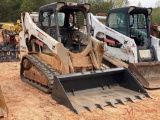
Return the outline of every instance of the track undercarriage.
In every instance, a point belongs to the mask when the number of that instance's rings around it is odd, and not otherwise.
[[[35,55],[26,55],[23,60],[23,61],[21,65],[21,76],[22,80],[36,87],[46,93],[50,93],[52,88],[55,73],[56,74],[58,75],[58,72],[52,68],[49,64],[47,64],[42,60]]]

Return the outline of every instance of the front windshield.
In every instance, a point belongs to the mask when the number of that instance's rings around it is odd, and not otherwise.
[[[65,14],[60,12],[58,14],[58,22],[59,26],[64,26],[64,22]],[[50,25],[51,27],[55,26],[55,17],[53,13],[50,17],[51,21]]]
[[[89,42],[89,34],[88,36],[89,30],[88,22],[86,19],[86,15],[82,10],[76,9],[64,8],[66,9],[62,9],[56,13],[52,11],[44,12],[42,13],[41,18],[41,27],[45,32],[56,40],[62,43],[66,48],[75,53],[78,52],[82,52],[87,46]]]
[[[50,16],[49,12],[44,12],[43,14],[43,18],[42,25],[45,27],[54,27],[55,25],[55,18],[54,14],[51,14]],[[65,15],[64,13],[60,12],[58,14],[58,22],[59,26],[63,26],[64,25]]]
[[[148,37],[146,36],[147,34],[147,28],[145,16],[144,14],[134,14],[130,15],[130,22],[131,32],[131,36],[135,36],[138,37],[138,33],[139,31],[142,35],[143,33],[143,37]]]
[[[111,13],[109,16],[108,21],[109,27],[125,35],[127,34],[126,25],[126,20],[125,13],[121,12],[117,12],[119,13]]]

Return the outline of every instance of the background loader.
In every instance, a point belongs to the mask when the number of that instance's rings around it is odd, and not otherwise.
[[[2,30],[2,34],[4,31],[4,35],[5,34],[13,33],[18,35],[19,33],[22,29],[21,25],[21,21],[19,20],[18,20],[14,23],[7,23],[3,24],[1,28],[2,28],[3,32]]]
[[[51,93],[52,98],[58,102],[58,103],[62,104],[77,113],[82,109],[86,109],[90,111],[96,107],[102,108],[107,105],[111,105],[115,108],[115,103],[120,103],[124,104],[124,102],[129,100],[133,102],[136,98],[142,99],[146,96],[150,97],[147,92],[143,88],[137,81],[133,75],[125,68],[119,68],[109,69],[108,65],[102,64],[102,60],[104,51],[104,43],[90,36],[90,30],[88,18],[88,13],[90,9],[90,5],[88,4],[66,3],[64,2],[58,2],[42,6],[39,10],[39,18],[38,23],[34,17],[38,18],[36,14],[32,14],[25,12],[21,14],[22,26],[22,30],[19,35],[20,39],[20,48],[21,68],[20,73],[22,81],[26,82],[31,85],[41,90],[46,93]],[[84,21],[85,18],[85,25],[80,23],[79,21]],[[86,28],[87,30],[85,33],[81,31]]]
[[[118,8],[109,10],[107,14],[106,21],[106,25],[104,25],[100,22],[98,21],[94,15],[90,14],[90,23],[92,30],[92,35],[96,38],[102,41],[106,41],[106,53],[107,53],[127,63],[130,63],[128,68],[136,77],[145,88],[153,89],[158,88],[160,88],[160,74],[159,76],[160,70],[160,39],[154,37],[150,35],[150,31],[149,16],[151,14],[152,10],[151,8],[145,8],[135,7],[131,6],[131,7]]]
[[[16,32],[19,32],[20,28],[18,24],[20,24],[19,22],[21,21],[17,20],[17,22],[14,26],[14,24],[7,23],[9,24],[4,24],[2,27],[2,33],[0,33],[2,35],[3,41],[1,41],[0,46],[0,62],[6,62],[15,61],[19,61],[19,43],[17,39],[16,41],[16,34],[19,34]]]

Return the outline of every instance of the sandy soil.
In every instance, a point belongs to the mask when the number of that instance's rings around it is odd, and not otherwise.
[[[136,103],[126,102],[126,105],[116,104],[117,108],[114,108],[110,106],[107,106],[102,110],[98,108],[94,109],[92,112],[86,111],[88,110],[81,111],[80,115],[78,115],[74,113],[67,108],[62,105],[59,104],[51,98],[50,94],[46,94],[35,88],[21,81],[19,73],[20,69],[20,62],[3,62],[5,63],[0,63],[0,83],[6,103],[8,107],[8,117],[6,118],[1,118],[1,120],[108,120],[120,120],[118,119],[127,120],[139,120],[137,119],[146,120],[156,120],[160,119],[160,90],[153,90],[148,91],[153,98],[154,99],[146,98],[143,100],[136,100]]]

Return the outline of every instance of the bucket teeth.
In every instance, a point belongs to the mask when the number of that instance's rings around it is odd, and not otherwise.
[[[74,110],[76,109],[72,110],[77,114],[80,114],[80,110],[76,110],[78,109]]]
[[[142,100],[144,99],[143,96],[139,95],[140,96],[136,96]]]
[[[103,105],[99,104],[96,104],[97,107],[103,110],[104,110],[104,109]]]
[[[92,112],[94,108],[101,108],[99,109],[104,110],[104,106],[109,105],[110,105],[115,108],[117,108],[115,104],[118,103],[122,103],[120,104],[126,105],[125,101],[127,101],[127,100],[132,102],[135,103],[135,99],[138,98],[142,100],[143,100],[143,95],[137,95],[139,96],[124,98],[126,99],[120,98],[122,99],[115,99],[117,100],[110,102],[112,101],[108,101],[104,103],[100,104],[101,103],[91,104],[88,100],[88,105],[82,107],[81,109],[85,109],[84,108],[89,111]],[[77,114],[81,113],[79,112],[81,111],[76,109],[75,111]],[[97,102],[92,100],[91,99],[92,103],[93,103]],[[87,101],[87,99],[84,100]]]
[[[84,106],[85,109],[91,112],[92,112],[93,108],[88,106]]]
[[[135,103],[134,99],[130,97],[128,98],[131,102]]]
[[[115,104],[112,102],[108,102],[109,104],[110,105],[115,108],[116,108]]]
[[[119,99],[118,101],[124,105],[126,105],[124,101],[125,100]]]
[[[147,94],[144,95],[152,99],[153,97],[147,93]]]

